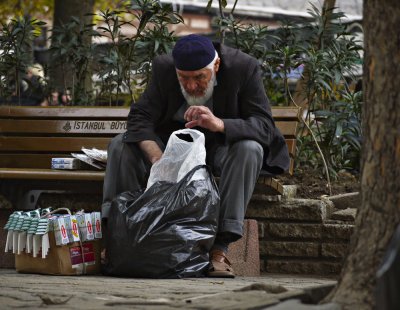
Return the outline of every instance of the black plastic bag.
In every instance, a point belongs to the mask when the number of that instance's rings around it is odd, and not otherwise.
[[[389,310],[400,309],[400,225],[398,225],[390,242],[381,264],[377,272],[376,301],[376,309]]]
[[[209,262],[209,252],[216,236],[219,212],[219,192],[208,166],[202,165],[194,168],[179,183],[157,182],[144,192],[127,192],[123,193],[113,200],[107,225],[106,252],[106,260],[105,273],[109,275],[131,277],[168,278],[197,277],[204,275]],[[195,173],[206,171],[200,179],[191,180]]]

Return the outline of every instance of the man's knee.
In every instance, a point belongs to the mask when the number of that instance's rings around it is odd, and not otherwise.
[[[230,151],[236,155],[239,158],[243,160],[253,160],[257,162],[262,160],[264,152],[262,147],[261,144],[253,140],[242,140],[233,144]]]
[[[123,133],[122,133],[112,138],[108,146],[108,149],[111,150],[115,149],[119,147],[120,147],[123,142],[122,140],[123,138]]]

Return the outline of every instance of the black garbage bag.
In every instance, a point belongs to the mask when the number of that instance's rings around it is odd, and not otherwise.
[[[147,191],[129,192],[123,193],[113,200],[111,207],[107,225],[106,252],[106,265],[104,271],[109,275],[129,277],[168,278],[197,277],[203,276],[208,266],[209,258],[208,254],[213,244],[217,230],[219,211],[219,192],[209,168],[203,164],[194,168],[179,183],[156,182]],[[207,177],[191,179],[200,172]]]
[[[376,309],[389,310],[400,309],[400,223],[396,229],[385,254],[382,262],[377,272],[376,301]]]

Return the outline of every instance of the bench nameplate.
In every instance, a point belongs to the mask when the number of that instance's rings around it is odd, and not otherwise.
[[[74,133],[84,131],[90,133],[100,133],[104,132],[111,133],[118,133],[126,131],[126,121],[66,121],[60,124],[62,129],[66,132]]]

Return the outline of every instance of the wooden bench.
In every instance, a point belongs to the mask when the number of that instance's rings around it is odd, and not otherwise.
[[[4,195],[17,209],[30,209],[35,207],[39,195],[44,191],[64,191],[94,193],[101,193],[104,171],[84,170],[51,170],[51,157],[71,157],[70,152],[80,152],[82,147],[91,148],[106,149],[111,138],[126,129],[126,120],[129,108],[80,107],[30,107],[0,106],[0,194]],[[296,147],[296,134],[299,122],[299,109],[294,107],[279,108],[273,108],[273,115],[277,125],[285,137],[292,160],[289,173],[293,174],[293,163]],[[276,194],[282,193],[283,187],[276,179],[260,175],[259,182]]]

